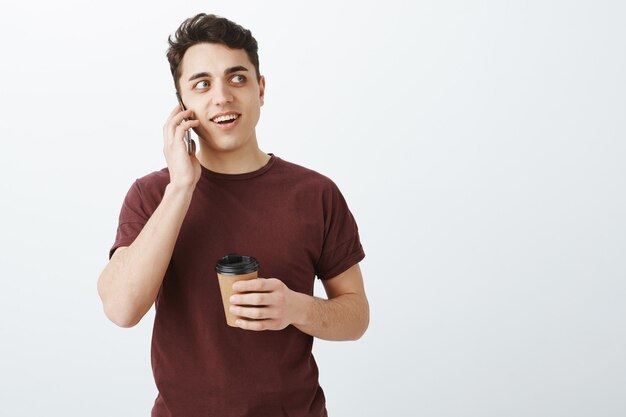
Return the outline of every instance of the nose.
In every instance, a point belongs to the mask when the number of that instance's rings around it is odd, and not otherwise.
[[[217,81],[213,84],[212,93],[212,102],[216,105],[222,105],[227,103],[232,102],[233,98],[228,86],[221,82]]]

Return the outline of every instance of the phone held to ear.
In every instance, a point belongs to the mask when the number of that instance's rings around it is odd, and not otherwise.
[[[189,155],[194,155],[196,147],[195,148],[195,143],[191,137],[191,129],[187,129],[185,133],[184,141],[185,141],[187,147],[187,151]],[[183,111],[187,110],[183,103],[179,93],[177,91],[176,95],[179,103]]]

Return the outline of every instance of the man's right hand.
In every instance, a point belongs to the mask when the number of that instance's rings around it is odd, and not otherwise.
[[[191,119],[194,113],[190,110],[183,111],[180,105],[177,105],[170,114],[167,121],[163,127],[164,141],[164,147],[163,149],[170,175],[170,184],[177,186],[194,187],[201,175],[201,167],[199,162],[195,155],[188,155],[184,138],[186,131],[200,124],[199,120]]]

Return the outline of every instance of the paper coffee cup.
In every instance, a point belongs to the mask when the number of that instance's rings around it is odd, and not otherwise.
[[[230,313],[230,298],[233,293],[232,287],[233,283],[243,280],[248,280],[257,278],[259,265],[257,260],[253,257],[234,254],[230,254],[221,258],[217,263],[215,269],[217,273],[223,304],[227,324],[232,327],[236,327],[235,322],[239,317]]]

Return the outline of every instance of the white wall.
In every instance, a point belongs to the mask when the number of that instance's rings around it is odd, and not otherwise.
[[[266,101],[257,133],[263,149],[331,176],[342,189],[359,224],[367,256],[362,264],[373,317],[368,333],[357,343],[316,342],[315,349],[331,416],[626,416],[626,256],[626,123],[626,33],[623,1],[575,1],[282,2],[268,1],[208,2],[92,2],[61,0],[1,5],[0,114],[3,140],[0,155],[0,381],[0,414],[14,416],[64,415],[73,416],[148,415],[155,393],[149,359],[152,313],[133,329],[118,329],[103,316],[95,280],[106,263],[122,200],[133,179],[163,166],[161,127],[175,102],[165,53],[167,37],[182,20],[202,10],[223,15],[251,29],[260,43],[261,70],[267,78]]]

